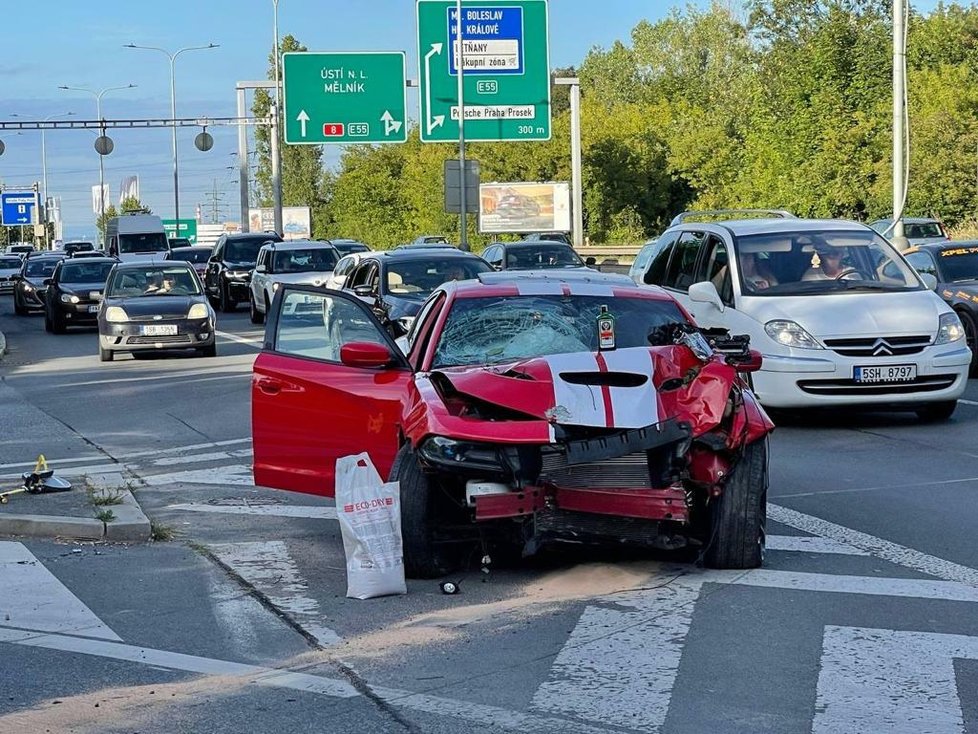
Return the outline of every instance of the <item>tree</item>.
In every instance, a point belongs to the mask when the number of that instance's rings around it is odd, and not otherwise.
[[[280,126],[279,135],[279,146],[282,162],[282,175],[283,206],[310,206],[315,231],[320,238],[326,236],[324,224],[331,221],[328,209],[331,177],[324,171],[321,146],[287,146],[284,142],[284,133]],[[273,201],[271,166],[271,129],[265,126],[258,126],[255,133],[258,158],[258,168],[256,175],[259,202],[261,206],[271,206]],[[272,98],[268,91],[260,89],[256,91],[252,110],[256,117],[265,118],[270,114]],[[281,52],[306,51],[306,47],[301,44],[290,34],[281,40]],[[274,78],[274,54],[269,56],[268,78]]]
[[[96,225],[100,240],[104,243],[107,224],[112,218],[117,217],[119,213],[114,204],[109,204],[97,219]]]

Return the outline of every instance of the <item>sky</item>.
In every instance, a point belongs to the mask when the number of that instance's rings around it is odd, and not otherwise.
[[[235,81],[264,79],[272,42],[273,0],[168,0],[152,4],[143,0],[101,0],[95,5],[77,0],[46,0],[42,3],[8,3],[4,10],[4,58],[0,121],[35,120],[72,111],[76,119],[95,119],[94,95],[57,89],[62,85],[99,89],[134,84],[135,88],[105,93],[101,103],[106,119],[168,118],[170,113],[169,63],[163,53],[122,48],[129,43],[170,49],[214,43],[220,48],[185,53],[176,60],[177,117],[235,115]],[[417,77],[415,0],[279,0],[279,35],[291,34],[312,51],[407,51],[409,76]],[[551,65],[557,67],[578,65],[590,49],[628,40],[631,29],[642,19],[659,20],[677,3],[654,0],[550,0]],[[95,133],[87,130],[61,130],[45,133],[48,195],[61,197],[66,238],[92,238],[95,234],[91,187],[98,185],[98,157],[93,148]],[[184,128],[179,134],[181,218],[191,216],[199,203],[208,222],[215,191],[223,219],[238,220],[236,128],[211,127],[215,143],[210,153],[200,153],[192,144],[197,128]],[[171,132],[168,128],[111,131],[115,149],[103,162],[111,201],[117,202],[122,178],[138,174],[142,201],[163,217],[173,216]],[[11,188],[42,180],[41,132],[0,132],[6,150],[0,157],[0,184]],[[327,149],[327,161],[334,165],[341,150],[335,145]],[[914,2],[915,9],[927,11],[937,2]],[[696,0],[692,5],[706,5],[708,0]]]

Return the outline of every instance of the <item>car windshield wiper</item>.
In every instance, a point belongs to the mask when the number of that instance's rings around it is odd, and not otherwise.
[[[838,281],[843,284],[846,290],[858,290],[862,289],[869,290],[907,290],[908,286],[889,285],[878,281],[848,280]]]

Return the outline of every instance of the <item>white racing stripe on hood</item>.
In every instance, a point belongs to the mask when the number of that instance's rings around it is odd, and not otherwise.
[[[605,406],[605,392],[600,386],[571,384],[560,378],[561,373],[574,372],[602,372],[596,353],[575,353],[549,356],[544,358],[550,368],[554,389],[555,404],[557,408],[556,423],[594,427],[609,427],[609,418]],[[646,348],[634,348],[600,353],[609,371],[634,373],[647,376],[649,380],[643,385],[633,388],[607,387],[611,404],[611,427],[631,429],[644,427],[658,422],[659,415],[657,394],[652,384],[652,356]]]
[[[607,425],[603,394],[599,386],[578,385],[565,382],[559,375],[564,372],[595,372],[599,370],[595,355],[591,353],[573,353],[549,356],[544,358],[550,368],[553,381],[557,423],[572,425],[603,427]]]
[[[647,348],[631,348],[619,350],[601,352],[610,372],[621,372],[645,375],[650,379],[644,384],[635,388],[610,387],[614,416],[615,426],[621,428],[639,428],[654,424],[659,422],[659,410],[657,394],[652,382],[653,363],[651,354]]]

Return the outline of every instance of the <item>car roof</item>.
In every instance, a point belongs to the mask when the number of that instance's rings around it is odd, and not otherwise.
[[[90,264],[94,263],[97,264],[105,262],[110,263],[117,263],[118,261],[116,258],[108,256],[101,257],[68,258],[64,259],[65,263],[79,263]]]
[[[561,295],[556,289],[569,291],[571,295],[594,295],[596,286],[606,295],[608,289],[613,289],[612,297],[633,297],[669,301],[675,300],[667,292],[658,287],[638,286],[628,275],[585,270],[568,271],[492,271],[478,274],[477,278],[461,281],[453,281],[443,284],[440,289],[462,299],[483,297],[488,294],[499,295],[499,288],[537,285],[552,286],[554,295]]]
[[[867,225],[852,220],[830,219],[775,218],[762,218],[758,219],[741,219],[707,222],[688,222],[670,227],[670,231],[674,229],[697,229],[707,231],[726,230],[738,237],[761,234],[836,231],[871,230]]]
[[[978,248],[978,240],[944,240],[933,242],[923,242],[913,245],[902,253],[905,255],[924,250],[936,252],[947,250],[952,250],[962,248]]]
[[[281,237],[275,232],[248,232],[246,233],[239,232],[227,234],[227,241],[238,240],[263,239],[268,240],[273,240],[277,237],[281,241]]]
[[[565,242],[558,240],[536,239],[528,239],[515,242],[498,242],[492,244],[501,245],[507,248],[529,248],[541,246],[554,247],[560,247],[568,249],[573,249],[573,247]]]
[[[627,286],[638,289],[633,280],[625,274],[607,273],[584,269],[577,270],[545,271],[492,271],[479,274],[478,280],[481,285],[497,285],[517,281],[533,281],[563,283],[590,283]]]
[[[171,248],[171,252],[185,251],[204,250],[208,251],[212,250],[212,247],[207,245],[192,245],[188,246],[183,246]]]
[[[193,269],[192,264],[182,260],[177,260],[151,259],[147,259],[117,262],[117,268],[121,270],[139,270],[148,267],[164,267],[168,268],[179,267],[185,267],[189,269]]]
[[[65,259],[65,253],[61,252],[41,251],[34,251],[28,254],[27,260],[50,259]]]
[[[362,253],[370,258],[375,258],[383,261],[398,260],[423,260],[435,257],[442,258],[446,257],[453,258],[469,258],[482,259],[473,253],[460,250],[454,246],[448,247],[414,246],[412,247],[400,247],[390,251]]]
[[[284,251],[299,249],[336,249],[330,242],[307,240],[288,240],[290,241],[276,242],[265,244],[264,248],[272,249],[276,251]]]
[[[921,217],[903,217],[902,220],[905,223],[917,224],[932,223],[940,224],[941,222],[935,218]],[[874,224],[891,223],[893,218],[886,218],[871,222]]]

